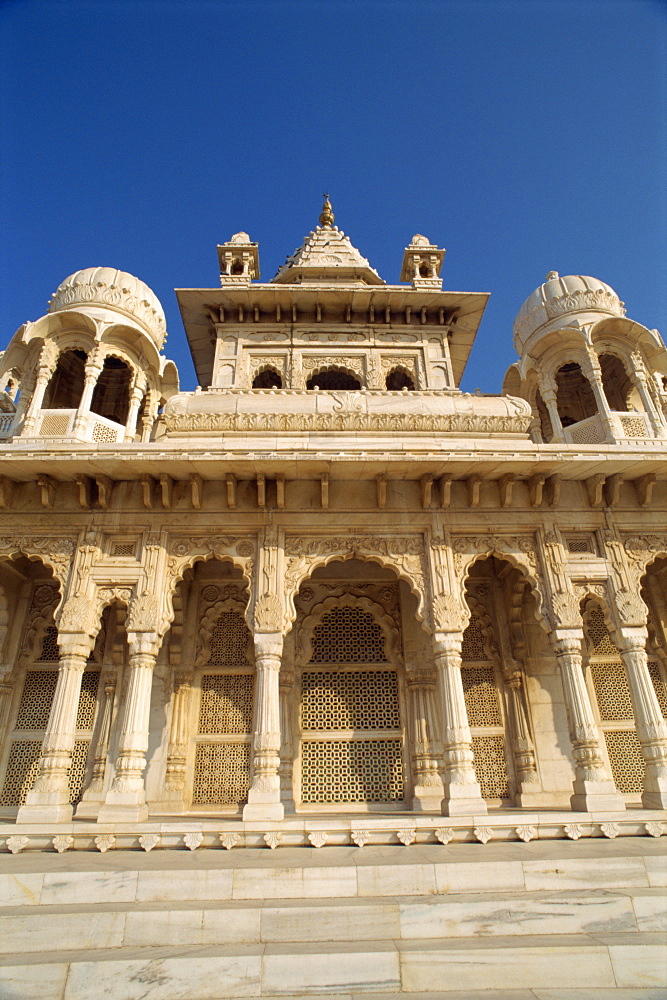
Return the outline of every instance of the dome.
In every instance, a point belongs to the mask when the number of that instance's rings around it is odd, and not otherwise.
[[[521,353],[522,349],[535,332],[548,325],[550,329],[557,329],[559,325],[567,324],[565,317],[579,313],[595,312],[620,316],[625,316],[624,305],[611,287],[597,278],[581,275],[560,276],[557,271],[550,271],[544,282],[525,301],[521,307],[514,322],[514,341],[516,349]]]
[[[105,267],[92,267],[75,272],[61,283],[49,303],[50,314],[76,305],[100,305],[128,315],[145,329],[160,350],[166,337],[166,320],[162,306],[154,292],[143,282],[127,272]]]

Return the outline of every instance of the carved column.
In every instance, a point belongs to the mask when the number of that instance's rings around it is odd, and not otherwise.
[[[131,393],[127,419],[125,427],[125,440],[133,440],[136,433],[138,414],[144,394],[145,387],[139,382],[135,380]]]
[[[461,815],[484,814],[488,811],[474,770],[471,732],[469,727],[461,674],[461,660],[462,632],[437,632],[434,637],[434,655],[437,668],[442,719],[443,751],[445,767],[444,783],[445,793],[441,806],[442,815]]]
[[[532,797],[542,791],[537,773],[534,747],[531,735],[526,705],[522,671],[519,663],[513,660],[504,660],[503,665],[503,677],[507,692],[507,704],[509,731],[514,761],[517,784],[517,805],[533,804]]]
[[[600,747],[600,736],[588,693],[583,673],[581,652],[583,633],[581,629],[554,629],[549,635],[558,662],[562,680],[572,749],[575,765],[574,793],[571,797],[571,806],[574,811],[605,811],[626,809],[623,800],[608,772]]]
[[[295,808],[293,789],[294,729],[293,723],[294,703],[294,671],[286,668],[283,656],[279,679],[281,743],[279,773],[281,792],[281,797],[287,811],[294,812]]]
[[[616,637],[627,673],[636,727],[645,763],[644,788],[641,800],[645,808],[663,809],[667,807],[667,729],[649,672],[646,651],[647,631],[646,627],[623,627],[617,630]]]
[[[188,731],[187,727],[189,702],[193,675],[192,671],[180,671],[175,674],[174,681],[174,688],[165,779],[165,799],[182,805],[186,777],[187,745]]]
[[[94,642],[92,637],[85,633],[59,633],[60,658],[57,682],[41,753],[37,778],[17,816],[17,823],[50,823],[67,822],[72,819],[73,808],[70,802],[68,776],[75,740],[77,715],[83,673]]]
[[[600,417],[605,433],[606,440],[613,443],[616,438],[616,430],[611,413],[611,410],[604,389],[601,371],[597,360],[594,361],[589,358],[589,365],[582,365],[582,373],[588,380],[594,395]]]
[[[667,434],[662,415],[653,399],[649,388],[647,375],[641,354],[634,351],[631,355],[632,371],[636,386],[655,436],[663,439]]]
[[[104,674],[103,680],[104,688],[104,699],[100,729],[94,756],[91,782],[83,794],[76,811],[76,818],[95,818],[103,799],[104,780],[106,769],[114,699],[116,688],[116,672],[109,672]]]
[[[55,369],[55,361],[40,361],[37,371],[34,390],[31,398],[28,404],[25,418],[21,434],[28,435],[32,434],[35,428],[48,383]]]
[[[144,821],[149,817],[145,793],[144,772],[146,765],[145,755],[148,748],[150,707],[153,674],[161,638],[154,632],[128,632],[129,652],[129,681],[122,712],[115,775],[107,796],[98,816],[98,822],[115,821]]]
[[[102,365],[97,361],[88,361],[85,367],[84,374],[84,386],[81,398],[78,405],[73,428],[73,434],[77,436],[81,434],[85,429],[95,387],[100,374],[102,370]]]
[[[557,405],[557,389],[554,381],[550,379],[540,383],[540,392],[548,411],[553,433],[553,442],[563,442],[565,438],[563,427]]]
[[[406,673],[409,703],[409,714],[408,723],[412,764],[413,792],[412,810],[439,812],[444,792],[442,780],[439,772],[437,759],[438,751],[435,746],[436,724],[435,698],[436,690],[436,679],[430,671],[412,670]]]
[[[284,807],[281,801],[279,770],[281,745],[279,676],[283,639],[282,633],[259,633],[254,636],[256,672],[253,731],[252,783],[248,795],[248,802],[243,811],[243,820],[282,820],[284,816]]]

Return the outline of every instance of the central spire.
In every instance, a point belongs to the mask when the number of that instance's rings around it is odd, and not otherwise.
[[[324,228],[332,228],[335,218],[332,210],[332,206],[327,193],[323,194],[324,200],[322,211],[319,217],[320,225]]]

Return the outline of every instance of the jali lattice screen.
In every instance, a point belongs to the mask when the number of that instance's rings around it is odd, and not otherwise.
[[[403,800],[403,771],[400,739],[370,739],[366,740],[305,740],[302,744],[302,769],[301,798],[304,803],[396,802]]]

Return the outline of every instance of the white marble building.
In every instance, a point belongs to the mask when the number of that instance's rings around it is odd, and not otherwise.
[[[107,267],[81,270],[61,283],[44,316],[19,328],[0,359],[0,830],[8,840],[81,847],[155,837],[228,838],[230,843],[357,843],[386,828],[405,842],[427,835],[447,842],[461,830],[504,837],[561,836],[595,819],[617,832],[655,832],[667,802],[667,448],[667,354],[660,334],[629,319],[615,291],[596,278],[550,274],[519,310],[513,331],[519,359],[506,373],[502,395],[464,394],[458,387],[488,296],[442,289],[443,250],[417,234],[405,250],[399,285],[386,283],[338,228],[327,200],[318,226],[269,282],[259,281],[259,246],[241,232],[219,247],[220,287],[176,291],[201,388],[179,393],[176,368],[161,352],[166,334],[163,307],[141,280]]]

